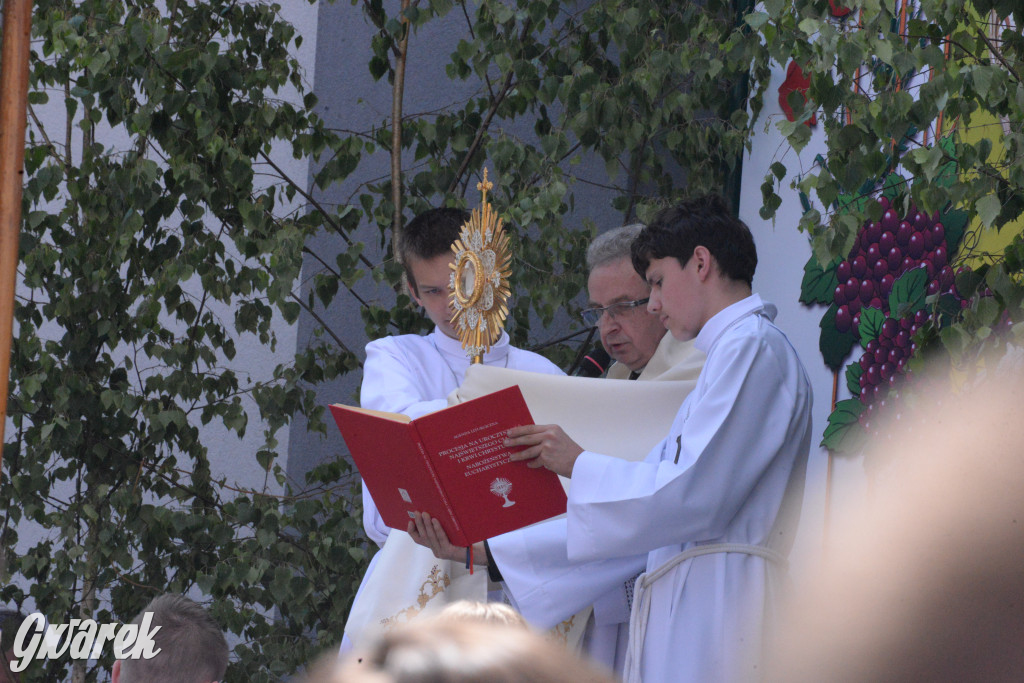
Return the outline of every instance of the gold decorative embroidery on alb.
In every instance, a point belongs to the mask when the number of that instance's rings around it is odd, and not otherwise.
[[[421,584],[417,598],[418,607],[414,605],[407,607],[391,617],[387,617],[380,620],[380,624],[386,629],[390,629],[397,624],[407,622],[421,612],[431,600],[442,594],[451,583],[451,579],[448,573],[442,571],[439,565],[435,564],[431,569],[426,580]]]
[[[571,632],[575,621],[579,615],[574,615],[560,623],[551,629],[551,634],[554,639],[563,644],[567,644],[569,635]]]

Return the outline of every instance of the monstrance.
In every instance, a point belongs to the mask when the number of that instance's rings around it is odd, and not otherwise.
[[[510,295],[509,280],[511,269],[511,258],[508,235],[504,232],[502,219],[496,215],[487,198],[487,192],[493,188],[485,167],[482,182],[477,184],[477,189],[482,192],[481,207],[472,211],[470,220],[463,225],[458,239],[452,245],[455,258],[450,279],[450,301],[454,312],[451,321],[458,332],[463,347],[473,363],[482,363],[483,354],[499,339],[508,310],[506,303]]]

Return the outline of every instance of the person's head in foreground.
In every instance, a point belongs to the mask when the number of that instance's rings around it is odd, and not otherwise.
[[[201,606],[181,595],[165,594],[150,602],[132,623],[140,625],[146,612],[152,612],[151,630],[160,627],[153,637],[155,645],[161,651],[150,659],[127,659],[115,661],[112,676],[113,683],[214,683],[222,680],[228,666],[228,646],[220,627]]]
[[[480,622],[492,623],[528,629],[528,624],[521,614],[505,603],[463,600],[458,600],[445,606],[434,618],[438,620]]]
[[[363,649],[358,648],[342,661],[325,662],[307,683],[612,683],[612,679],[607,673],[569,653],[564,645],[550,641],[529,629],[519,626],[468,619],[422,619],[397,627]]]
[[[747,226],[735,216],[719,195],[708,195],[682,202],[675,206],[662,210],[634,241],[631,252],[633,266],[645,279],[651,288],[648,310],[657,315],[669,332],[682,341],[694,338],[709,319],[728,306],[750,295],[752,282],[757,263],[757,256],[753,238]]]
[[[14,658],[14,645],[17,634],[25,618],[23,614],[18,611],[9,609],[0,609],[0,651],[4,657],[0,663],[0,683],[18,683],[21,679],[19,673],[11,671],[10,665]]]
[[[877,472],[869,496],[837,512],[824,553],[825,562],[798,593],[790,616],[782,631],[768,680],[790,683],[886,681],[896,683],[1024,680],[1024,419],[1024,373],[984,362],[990,378],[959,394],[951,382],[926,390],[926,397],[910,409],[889,400],[889,409],[899,416],[866,451],[865,464]]]
[[[416,303],[423,307],[430,320],[446,335],[453,338],[458,336],[450,321],[453,314],[449,301],[450,264],[454,263],[454,253],[451,249],[453,242],[458,239],[463,224],[470,219],[470,213],[462,209],[450,208],[438,208],[425,211],[414,217],[401,231],[399,240],[395,247],[395,255],[403,266],[410,294]]]
[[[588,248],[586,258],[588,270],[588,307],[584,312],[585,323],[597,327],[602,345],[610,357],[637,372],[643,370],[657,349],[666,331],[658,316],[647,311],[646,306],[650,291],[648,284],[633,267],[631,259],[631,245],[644,227],[640,224],[633,224],[607,231],[596,238]]]

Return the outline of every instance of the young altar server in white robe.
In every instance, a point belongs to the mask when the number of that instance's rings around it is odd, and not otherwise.
[[[668,334],[657,315],[646,311],[651,289],[645,279],[634,269],[631,258],[631,246],[643,228],[643,224],[632,224],[606,231],[592,241],[586,255],[588,274],[588,308],[583,311],[583,320],[597,329],[603,347],[615,362],[605,373],[605,378],[622,380],[687,382],[686,394],[694,387],[704,362],[704,353],[694,348],[692,340],[681,341]],[[628,642],[629,598],[633,591],[633,583],[628,581],[596,600],[582,640],[583,651],[594,660],[603,664],[619,676],[623,675]],[[535,415],[535,419],[557,422],[558,420]],[[593,444],[592,448],[602,450],[605,446]],[[686,393],[681,392],[678,401],[682,401]]]
[[[362,408],[405,414],[414,418],[448,407],[447,398],[462,382],[470,361],[451,322],[452,312],[449,301],[450,264],[455,260],[450,246],[459,236],[462,225],[470,219],[469,212],[454,208],[437,208],[421,213],[405,226],[394,252],[403,265],[410,295],[435,325],[434,331],[424,336],[412,334],[387,337],[372,341],[367,345],[360,396]],[[483,357],[484,364],[549,374],[564,374],[557,366],[538,354],[512,347],[505,332]],[[362,492],[364,530],[368,537],[382,548],[391,533],[405,534],[405,530],[395,531],[386,526],[364,482]],[[360,593],[375,570],[378,553],[363,579]],[[429,551],[413,546],[414,550],[430,556]],[[387,458],[388,454],[382,451],[380,457]],[[416,595],[409,602],[415,604]]]
[[[567,517],[492,539],[475,555],[497,566],[517,607],[531,623],[542,627],[566,617],[640,569],[645,571],[634,594],[626,679],[658,683],[669,681],[744,681],[758,679],[762,634],[771,576],[789,550],[775,543],[780,514],[791,480],[800,488],[811,438],[811,388],[804,369],[788,339],[772,322],[776,310],[750,291],[757,255],[749,229],[730,212],[720,196],[688,201],[662,212],[638,238],[633,247],[633,264],[652,286],[649,307],[677,339],[695,339],[695,346],[708,355],[696,387],[683,403],[667,437],[640,463],[584,451],[555,424],[510,429],[507,444],[526,447],[514,457],[571,477]],[[409,524],[414,540],[431,547],[435,555],[458,557],[465,551],[451,546],[438,523],[422,514]]]

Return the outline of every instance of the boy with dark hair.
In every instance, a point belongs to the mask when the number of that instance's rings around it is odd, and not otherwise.
[[[394,253],[404,267],[410,295],[436,327],[430,335],[406,335],[387,337],[372,341],[367,345],[361,389],[361,407],[403,414],[413,418],[447,407],[447,396],[461,384],[470,362],[451,320],[453,314],[449,300],[449,286],[454,258],[451,246],[459,236],[462,225],[470,218],[470,212],[453,208],[436,208],[419,214],[405,225]],[[540,355],[512,347],[505,332],[482,358],[485,364],[551,374],[563,374],[559,368]],[[364,484],[363,488],[364,524],[367,535],[381,546],[391,531],[384,523]]]
[[[518,608],[536,626],[555,624],[639,569],[647,572],[637,581],[631,616],[626,680],[707,682],[755,680],[772,576],[784,564],[789,548],[790,500],[798,500],[811,438],[811,386],[790,341],[772,322],[776,310],[750,291],[757,254],[748,229],[729,212],[720,197],[691,200],[664,211],[639,235],[632,252],[634,265],[652,287],[648,307],[678,340],[692,339],[708,355],[696,387],[683,402],[667,437],[640,463],[584,451],[555,424],[510,429],[506,445],[526,447],[514,456],[572,478],[567,517],[491,539],[477,556],[494,562]],[[442,556],[462,552],[452,547],[435,521],[419,514],[412,524],[416,538]]]
[[[394,248],[395,256],[403,266],[408,286],[413,293],[417,293],[415,274],[410,266],[409,259],[429,260],[441,255],[451,255],[451,244],[458,238],[462,227],[470,218],[470,213],[462,209],[443,207],[426,211],[416,216],[404,227]]]
[[[631,248],[635,270],[643,277],[652,259],[659,259],[676,256],[683,268],[698,246],[704,246],[715,257],[718,267],[727,278],[744,283],[750,289],[757,262],[756,248],[749,228],[731,213],[724,200],[718,195],[709,195],[680,203],[663,211],[656,222],[640,233]]]
[[[453,313],[449,300],[449,287],[454,259],[451,245],[459,236],[462,225],[471,218],[469,212],[451,208],[438,208],[421,213],[406,225],[395,248],[395,254],[404,267],[410,295],[435,325],[434,331],[424,336],[412,334],[386,337],[372,341],[367,345],[360,396],[362,408],[405,414],[413,418],[447,407],[449,395],[461,385],[470,360],[462,346],[451,320]],[[406,616],[424,608],[419,594],[421,583],[432,580],[432,569],[451,583],[453,577],[449,565],[439,566],[430,553],[412,544],[404,530],[391,530],[383,521],[364,482],[363,487],[363,522],[367,536],[382,547],[395,535],[388,562],[380,562],[383,552],[375,555],[357,594],[346,630],[346,640],[357,640],[362,634],[352,615],[365,614],[375,627],[380,619],[399,618],[392,610],[400,604]],[[483,364],[549,374],[563,374],[559,368],[540,355],[511,346],[507,333],[503,332],[483,356]],[[471,579],[479,584],[479,591],[458,598],[486,599],[486,577],[478,574]],[[444,580],[439,580],[437,593],[432,594],[438,604],[446,601]],[[405,597],[402,586],[413,586],[414,593]],[[407,541],[409,548],[401,551],[396,550]],[[382,452],[379,457],[387,459],[388,453]],[[343,641],[342,650],[349,644]]]

